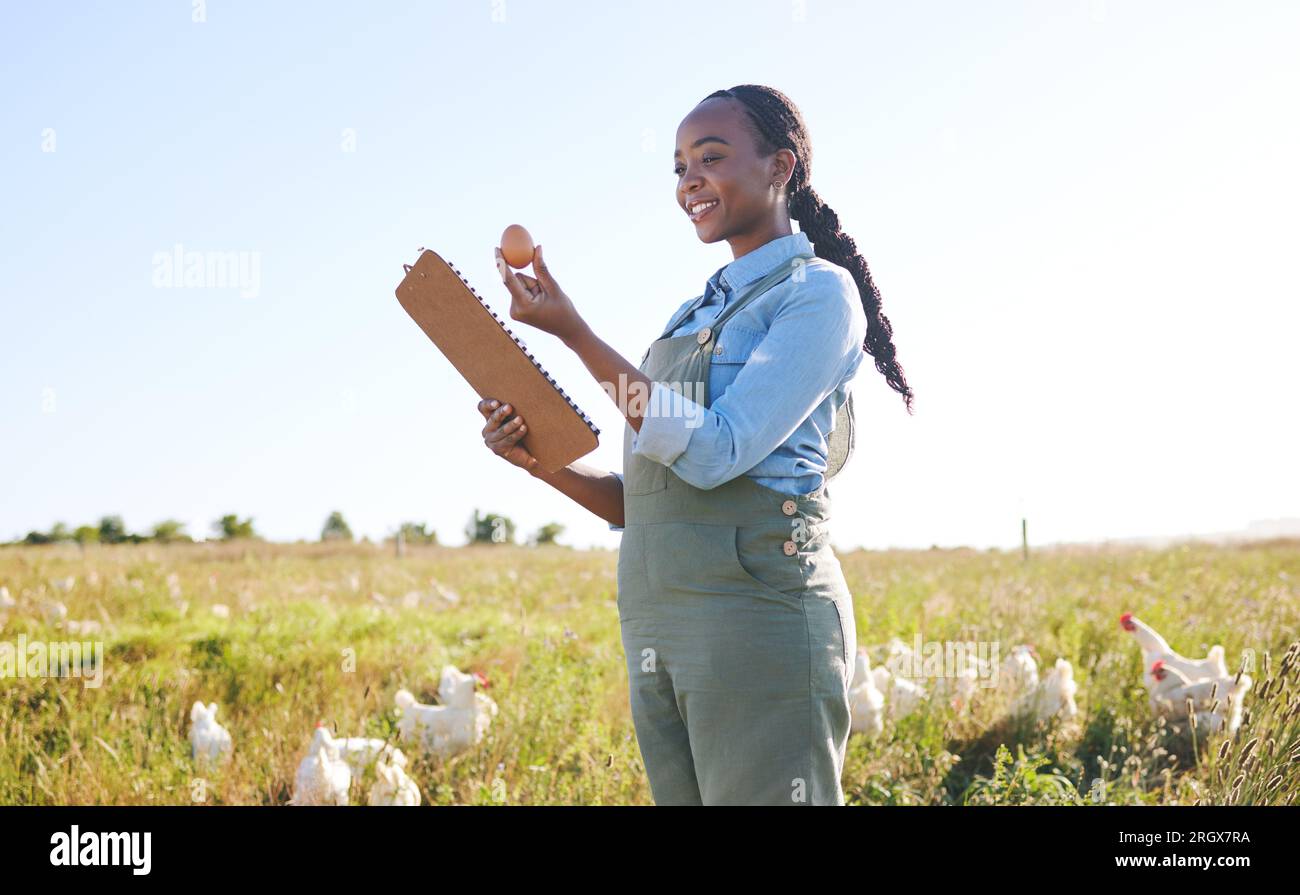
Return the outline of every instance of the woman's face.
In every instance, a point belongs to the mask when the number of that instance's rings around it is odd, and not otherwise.
[[[771,186],[775,181],[787,182],[794,163],[794,153],[783,149],[764,159],[758,156],[752,135],[743,122],[744,109],[733,99],[722,97],[702,101],[678,126],[673,170],[677,176],[677,200],[703,243],[730,240],[736,258],[791,229],[784,205],[784,190],[776,191]]]

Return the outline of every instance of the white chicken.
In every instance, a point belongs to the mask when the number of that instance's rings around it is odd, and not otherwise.
[[[292,797],[289,804],[298,806],[309,805],[331,805],[344,806],[349,804],[349,791],[351,784],[351,770],[347,762],[340,757],[337,745],[324,726],[318,726],[312,740],[308,754],[300,763],[296,773]]]
[[[1226,727],[1228,734],[1235,733],[1241,722],[1244,697],[1253,682],[1247,674],[1209,677],[1194,681],[1176,667],[1166,665],[1162,660],[1155,660],[1145,677],[1150,679],[1150,700],[1153,711],[1162,716],[1176,720],[1187,720],[1190,708],[1196,717],[1198,727],[1214,733]]]
[[[368,803],[372,806],[420,806],[421,796],[418,785],[406,774],[401,766],[381,761],[375,765],[377,780],[371,787],[368,797]]]
[[[884,696],[875,684],[866,648],[860,648],[857,652],[849,695],[851,714],[851,733],[865,733],[870,738],[882,733],[884,716]]]
[[[8,587],[0,586],[0,610],[7,610],[16,608],[16,600],[11,596]]]
[[[932,694],[935,698],[946,698],[953,709],[963,711],[969,708],[974,697],[980,688],[982,681],[988,681],[990,686],[996,682],[990,662],[981,658],[972,651],[966,651],[955,656],[952,663],[951,673],[947,673],[935,679]]]
[[[381,739],[358,737],[333,739],[341,759],[347,762],[354,776],[358,778],[364,775],[367,768],[373,765],[377,768],[380,763],[390,764],[395,767],[405,769],[408,759],[399,749]]]
[[[1026,645],[1018,645],[1013,648],[1011,652],[999,667],[997,677],[997,686],[1013,697],[1022,697],[1033,692],[1038,687],[1039,681],[1038,669],[1033,647]]]
[[[410,692],[404,689],[397,691],[395,701],[400,713],[399,730],[403,741],[414,741],[427,751],[443,758],[464,750],[481,741],[498,711],[496,703],[484,694],[475,692],[476,675],[463,673],[450,664],[443,669],[439,687],[440,706],[419,704]]]
[[[875,685],[884,697],[887,717],[897,720],[908,716],[918,708],[926,696],[925,689],[910,678],[894,675],[885,666],[877,666],[870,671]]]
[[[1121,627],[1133,635],[1142,651],[1143,668],[1149,669],[1155,661],[1163,661],[1164,667],[1177,670],[1193,681],[1209,678],[1222,678],[1228,676],[1224,648],[1220,645],[1213,645],[1204,659],[1195,660],[1184,657],[1174,651],[1160,634],[1137,618],[1130,612],[1125,612],[1120,619]],[[1149,675],[1144,675],[1144,684],[1150,693],[1154,692],[1155,680]]]
[[[1072,663],[1063,658],[1058,658],[1050,671],[1031,689],[1022,693],[1017,699],[1012,710],[1015,715],[1032,714],[1037,722],[1045,722],[1057,716],[1067,720],[1076,717],[1078,712],[1075,696],[1079,687],[1073,677]]]
[[[218,706],[215,702],[206,705],[199,700],[192,705],[190,738],[192,749],[192,758],[199,772],[206,772],[230,760],[232,749],[232,739],[230,733],[216,721]]]

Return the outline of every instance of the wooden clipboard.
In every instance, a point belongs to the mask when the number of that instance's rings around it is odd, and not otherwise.
[[[479,395],[510,403],[515,414],[525,418],[530,431],[520,442],[548,473],[561,469],[598,447],[599,429],[538,362],[522,340],[512,332],[451,264],[431,250],[423,249],[415,265],[402,265],[407,273],[395,291],[400,304]]]

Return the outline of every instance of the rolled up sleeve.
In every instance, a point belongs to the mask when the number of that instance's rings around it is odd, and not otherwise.
[[[639,432],[633,434],[633,453],[669,467],[687,449],[693,429],[702,423],[704,409],[696,402],[692,401],[676,390],[657,381],[653,382],[647,405],[647,414],[643,416]]]
[[[644,417],[632,452],[663,464],[695,488],[712,489],[749,470],[783,444],[859,363],[866,325],[856,289],[846,272],[810,278],[783,301],[769,328],[726,391],[708,409],[660,383],[653,384],[650,406],[660,412]]]

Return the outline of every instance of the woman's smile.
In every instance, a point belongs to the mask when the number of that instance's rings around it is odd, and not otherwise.
[[[713,199],[711,200],[694,200],[687,205],[688,213],[693,223],[698,223],[710,214],[720,204],[718,200]]]

